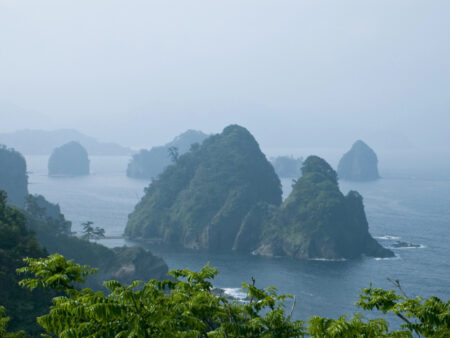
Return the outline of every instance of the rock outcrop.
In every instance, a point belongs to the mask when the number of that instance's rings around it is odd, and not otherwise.
[[[290,195],[280,208],[271,210],[267,207],[259,207],[266,211],[257,213],[264,216],[258,221],[263,224],[259,232],[259,245],[253,252],[260,255],[269,256],[290,256],[301,259],[342,259],[358,257],[362,254],[377,257],[391,257],[395,255],[389,250],[384,248],[369,234],[367,221],[361,195],[355,191],[350,191],[345,197],[339,190],[336,172],[321,158],[311,155],[304,163],[302,171],[302,177],[297,180]],[[248,217],[242,228],[249,227],[253,237],[256,236],[255,222]],[[240,243],[240,249],[245,248],[254,249],[254,238],[251,238],[250,243]]]
[[[23,207],[25,202],[25,199],[28,194],[28,179],[25,158],[18,152],[0,145],[0,190],[7,192],[7,201],[12,204]]]
[[[281,184],[272,166],[261,151],[257,142],[245,128],[236,125],[232,125],[225,128],[221,134],[211,136],[198,146],[178,158],[175,163],[167,168],[146,190],[145,195],[129,216],[125,234],[130,237],[156,240],[171,245],[195,249],[203,249],[213,251],[231,251],[234,245],[244,219],[257,204],[262,203],[277,205],[281,204]]]
[[[89,175],[90,171],[89,167],[90,163],[87,151],[77,142],[73,141],[63,145],[63,146],[56,148],[51,155],[48,162],[48,174],[51,176],[76,176]]]
[[[338,165],[338,175],[339,179],[353,181],[370,181],[378,179],[380,177],[378,171],[378,161],[376,153],[366,144],[362,140],[357,140],[349,151],[343,155]]]
[[[192,130],[188,130],[175,138],[175,139],[163,146],[154,147],[149,150],[142,149],[138,154],[134,154],[127,168],[127,177],[146,179],[151,179],[157,177],[166,167],[172,163],[169,149],[175,151],[178,156],[183,154],[190,150],[191,146],[194,144],[200,144],[209,136],[200,131]]]

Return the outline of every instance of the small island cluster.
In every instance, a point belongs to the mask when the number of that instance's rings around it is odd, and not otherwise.
[[[189,130],[163,146],[141,151],[134,155],[128,166],[127,175],[136,178],[153,178],[143,197],[130,215],[124,234],[130,238],[197,250],[228,252],[234,251],[263,256],[288,256],[300,259],[345,259],[363,255],[381,257],[390,257],[394,254],[380,245],[370,235],[364,209],[362,196],[356,190],[343,195],[339,188],[338,179],[361,181],[378,179],[377,157],[374,151],[362,141],[357,141],[339,162],[337,173],[325,160],[312,155],[305,159],[283,156],[274,158],[269,162],[248,130],[238,125],[230,125],[219,134],[210,136],[199,131]],[[66,224],[61,212],[41,197],[28,197],[26,163],[21,153],[2,147],[0,151],[0,188],[6,191],[10,202],[25,208],[35,206],[34,211],[43,209],[48,218],[50,213],[59,225]],[[80,143],[72,141],[54,149],[48,161],[48,175],[53,176],[69,176],[90,175],[88,152]],[[280,177],[295,177],[292,192],[283,202]],[[57,247],[48,246],[57,252]]]
[[[135,239],[143,239],[175,246],[199,250],[220,251],[236,251],[265,256],[289,256],[300,259],[314,259],[319,258],[332,259],[353,258],[362,254],[379,257],[393,257],[393,252],[380,246],[369,233],[361,195],[353,190],[344,196],[339,190],[337,174],[326,161],[316,156],[310,156],[302,164],[301,174],[288,198],[282,203],[281,183],[273,167],[262,152],[253,136],[244,127],[232,125],[225,128],[221,134],[211,136],[182,155],[176,157],[148,187],[144,196],[130,215],[125,231],[126,236]],[[359,158],[368,148],[361,147],[362,142],[358,141],[349,153],[345,155],[340,166],[345,174],[348,168],[345,164],[348,157],[353,161],[356,173],[365,172]],[[362,177],[348,175],[344,178]]]

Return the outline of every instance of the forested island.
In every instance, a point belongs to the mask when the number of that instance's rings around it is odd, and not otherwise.
[[[48,172],[49,176],[78,176],[89,175],[90,171],[90,161],[86,150],[80,143],[73,141],[54,149],[48,161]]]
[[[245,128],[236,125],[232,125],[225,128],[222,133],[210,137],[180,157],[154,180],[146,190],[145,195],[130,215],[125,234],[132,238],[148,238],[168,244],[189,248],[222,251],[231,251],[243,220],[253,207],[262,201],[275,206],[281,204],[281,184],[272,166],[261,151],[257,142]]]
[[[301,259],[325,258],[330,259],[353,258],[362,254],[379,257],[392,257],[394,253],[382,247],[370,236],[361,196],[356,192],[351,192],[345,197],[339,190],[336,173],[324,160],[312,155],[304,163],[301,176],[294,185],[292,193],[281,206],[281,185],[279,179],[254,138],[245,128],[233,124],[225,128],[221,134],[211,136],[200,145],[178,158],[147,188],[144,196],[129,216],[125,234],[131,238],[151,240],[173,246],[214,251],[237,251],[269,256],[290,256]]]
[[[378,171],[378,159],[376,153],[367,144],[360,140],[359,140],[354,143],[352,147],[348,152],[344,154],[339,162],[337,171],[339,179],[354,181],[369,181],[376,180],[380,177]]]
[[[291,256],[297,258],[313,259],[318,258],[332,259],[355,258],[363,254],[367,256],[382,257],[394,257],[393,251],[383,248],[369,233],[361,194],[355,191],[350,191],[345,197],[339,190],[336,173],[327,162],[316,156],[309,156],[302,166],[302,175],[296,182],[290,195],[278,209],[267,205],[260,206],[243,225],[241,231],[246,233],[245,237],[251,236],[249,240],[240,242],[237,248],[241,251],[253,250],[255,254],[266,256]],[[257,226],[262,223],[263,227]]]
[[[13,149],[8,149],[6,146],[0,145],[0,190],[7,192],[8,198],[8,202],[20,206],[24,205],[26,197],[28,194],[28,178],[25,158],[18,152]]]
[[[156,177],[172,162],[172,157],[181,155],[190,150],[192,145],[202,143],[204,139],[209,136],[200,131],[192,130],[187,130],[187,131],[177,136],[170,142],[162,146],[154,147],[149,150],[142,149],[140,152],[134,155],[128,165],[127,170],[127,177],[145,179],[151,179]]]

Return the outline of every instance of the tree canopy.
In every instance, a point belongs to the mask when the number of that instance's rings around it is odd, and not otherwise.
[[[63,295],[53,299],[54,304],[48,313],[36,319],[48,334],[54,334],[64,337],[143,337],[160,336],[183,337],[391,337],[411,337],[415,334],[431,337],[447,337],[450,333],[450,301],[444,302],[434,296],[424,300],[420,298],[411,299],[392,290],[386,290],[370,287],[362,290],[358,307],[368,310],[378,309],[385,313],[391,312],[405,321],[399,330],[389,330],[389,323],[384,319],[367,319],[358,313],[350,317],[342,316],[337,319],[314,316],[307,321],[292,319],[292,310],[295,305],[295,299],[290,311],[286,307],[286,301],[294,297],[287,295],[278,295],[276,289],[272,287],[261,289],[255,286],[255,279],[250,283],[242,283],[247,295],[246,301],[232,300],[214,291],[212,282],[218,271],[207,265],[197,273],[186,269],[170,271],[172,279],[162,281],[152,280],[146,283],[137,281],[125,286],[115,280],[105,282],[108,293],[94,292],[90,289],[80,289],[79,285],[93,270],[87,266],[81,266],[56,254],[47,258],[35,259],[26,259],[27,266],[18,270],[25,273],[29,276],[19,284],[30,289],[41,288],[62,291]],[[0,319],[0,330],[6,328],[7,318]]]

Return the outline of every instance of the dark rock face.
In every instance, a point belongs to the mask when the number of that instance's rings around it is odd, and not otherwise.
[[[146,179],[151,179],[158,176],[166,167],[172,163],[169,153],[169,148],[175,147],[179,155],[181,155],[189,151],[193,144],[200,144],[209,136],[200,131],[188,130],[175,138],[175,139],[163,146],[155,147],[149,150],[142,150],[137,154],[135,154],[128,165],[127,172],[127,177]]]
[[[279,157],[271,158],[271,162],[274,167],[275,171],[280,178],[298,178],[301,173],[301,169],[303,161],[302,157],[298,158],[295,158],[291,156],[277,156]]]
[[[163,243],[196,249],[204,249],[214,251],[230,251],[234,246],[239,247],[252,236],[251,232],[241,228],[243,221],[252,209],[259,203],[278,205],[281,203],[281,184],[272,166],[261,151],[257,142],[245,128],[236,125],[232,125],[225,128],[222,133],[208,138],[199,146],[178,158],[176,162],[170,166],[146,189],[146,193],[130,215],[125,233],[129,237],[157,240]]]
[[[365,214],[361,195],[354,191],[349,192],[345,197],[339,190],[336,172],[321,158],[310,155],[304,164],[302,177],[296,182],[292,192],[280,208],[274,209],[264,217],[259,246],[253,253],[268,256],[291,256],[301,259],[312,259],[316,258],[333,259],[352,258],[364,254],[368,256],[383,257],[390,257],[394,254],[380,245],[371,237],[368,231],[368,224]],[[244,227],[248,225],[244,223]]]
[[[352,181],[369,181],[379,179],[378,166],[378,161],[376,153],[362,141],[358,140],[353,145],[351,149],[343,155],[338,165],[338,175],[340,179]]]
[[[57,176],[61,175],[66,176],[74,176],[89,175],[89,160],[87,151],[78,143],[73,141],[55,149],[51,155],[48,162],[48,174],[51,176]]]
[[[0,190],[6,191],[8,202],[18,206],[24,206],[26,196],[28,195],[28,191],[27,187],[28,183],[28,177],[26,171],[26,162],[23,156],[18,152],[12,149],[9,149],[4,146],[0,146]]]

